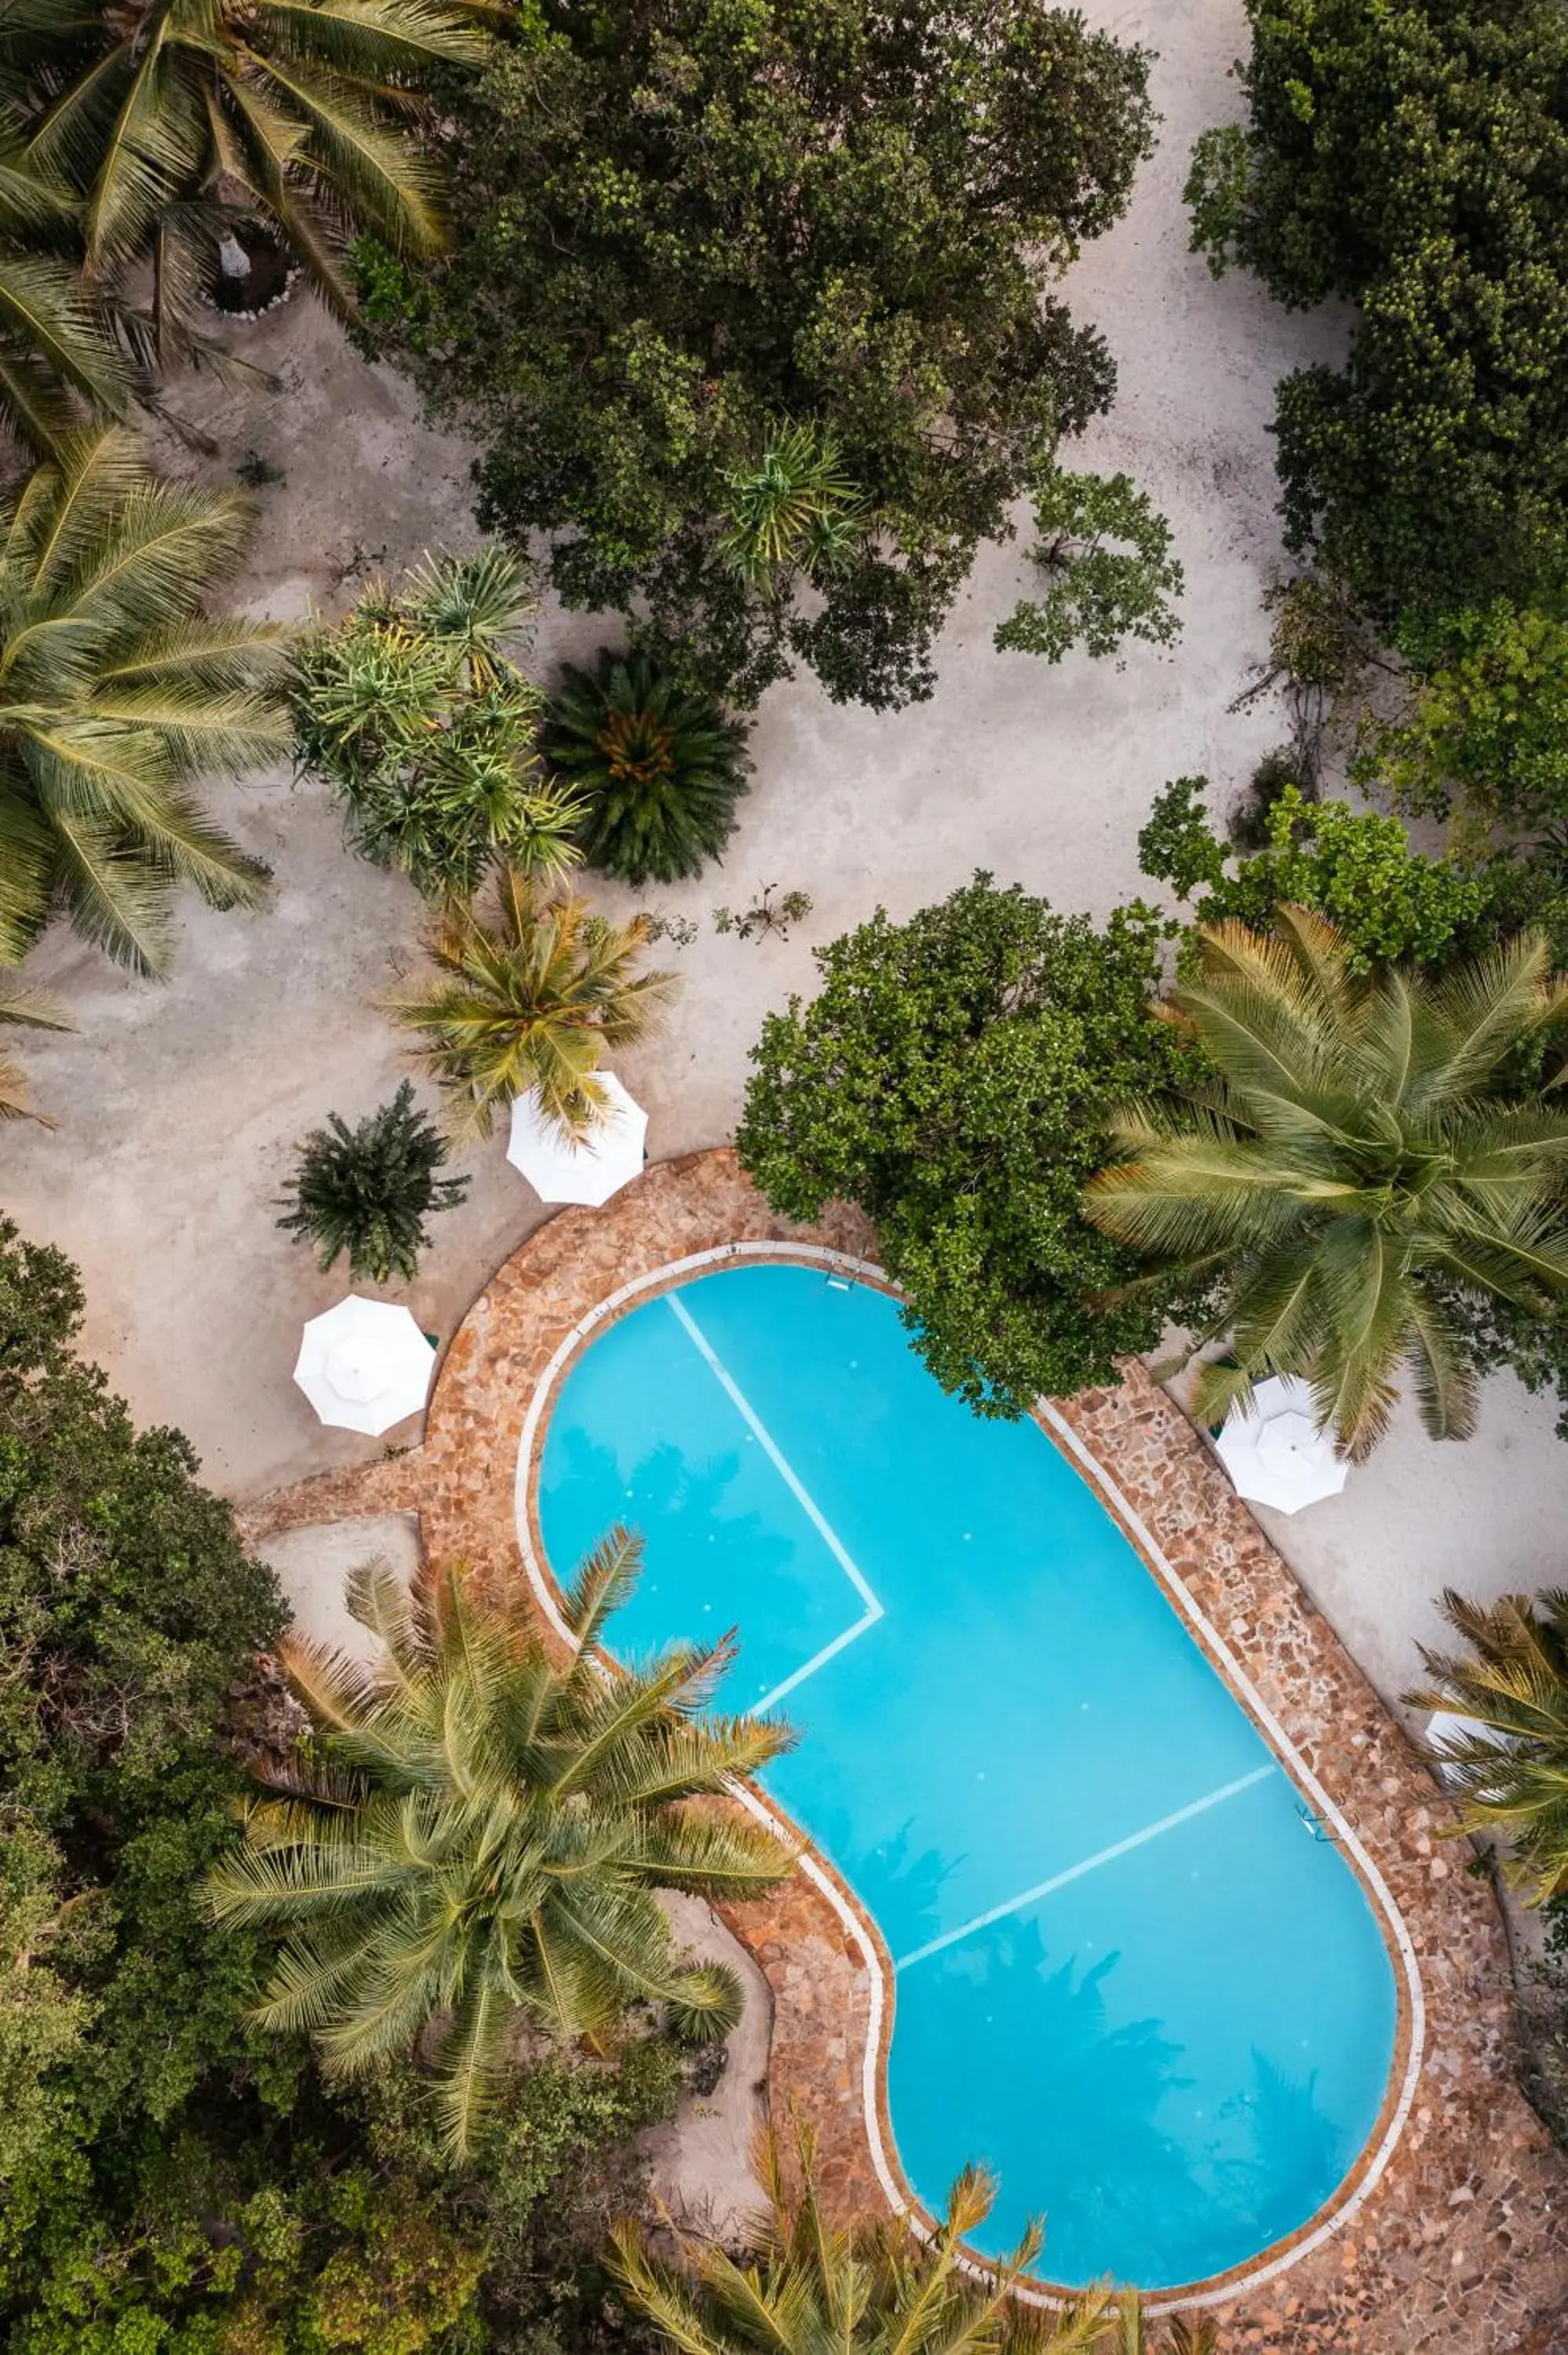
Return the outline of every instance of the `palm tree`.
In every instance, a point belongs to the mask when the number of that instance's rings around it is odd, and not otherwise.
[[[1271,936],[1232,922],[1200,929],[1200,975],[1174,992],[1166,1012],[1191,1030],[1213,1074],[1169,1102],[1133,1106],[1113,1125],[1133,1157],[1099,1172],[1087,1189],[1086,1213],[1098,1227],[1193,1281],[1217,1284],[1224,1300],[1210,1333],[1230,1330],[1234,1364],[1203,1369],[1196,1402],[1205,1420],[1222,1414],[1266,1371],[1305,1376],[1344,1454],[1363,1458],[1385,1431],[1398,1365],[1411,1359],[1425,1424],[1433,1436],[1464,1437],[1473,1426],[1478,1382],[1438,1285],[1539,1307],[1568,1287],[1568,1230],[1562,1192],[1568,1164],[1568,1117],[1512,1080],[1520,1057],[1568,1015],[1568,983],[1552,975],[1543,936],[1524,934],[1475,964],[1436,978],[1389,967],[1352,979],[1341,935],[1307,910],[1282,908]]]
[[[722,544],[730,560],[750,586],[768,586],[791,569],[810,576],[842,568],[865,539],[872,521],[867,505],[842,464],[838,443],[812,424],[772,428],[758,460],[726,475],[727,523]]]
[[[205,819],[190,788],[203,772],[239,770],[287,749],[287,721],[261,678],[281,640],[272,627],[204,616],[201,600],[244,545],[249,510],[243,498],[169,487],[150,476],[130,435],[114,427],[77,433],[0,503],[0,962],[16,964],[58,909],[84,936],[134,970],[156,974],[165,962],[173,888],[187,881],[217,908],[258,902],[266,872]]]
[[[1092,2292],[1065,2311],[1025,2303],[1014,2295],[1041,2253],[1043,2232],[1032,2224],[1018,2248],[984,2280],[962,2264],[962,2244],[990,2215],[997,2190],[994,2179],[979,2168],[967,2169],[951,2190],[940,2225],[930,2240],[918,2239],[902,2220],[843,2229],[825,2217],[816,2180],[814,2139],[800,2126],[795,2137],[797,2189],[790,2189],[778,2136],[769,2130],[758,2144],[758,2166],[768,2205],[755,2223],[752,2250],[738,2260],[713,2241],[678,2240],[679,2265],[656,2258],[639,2225],[624,2221],[614,2229],[615,2271],[633,2307],[680,2355],[1086,2355],[1089,2350],[1152,2355],[1137,2296],[1124,2296],[1114,2318],[1105,2292]],[[1180,2317],[1163,2341],[1165,2355],[1212,2355],[1216,2340],[1209,2325],[1192,2331]]]
[[[1473,1724],[1474,1732],[1446,1732],[1432,1747],[1446,1781],[1457,1790],[1467,1831],[1505,1837],[1516,1849],[1510,1873],[1537,1905],[1568,1890],[1568,1590],[1552,1590],[1534,1602],[1520,1594],[1505,1595],[1489,1606],[1471,1604],[1448,1589],[1441,1601],[1446,1621],[1471,1648],[1463,1658],[1421,1646],[1429,1686],[1406,1697],[1414,1708],[1447,1710]]]
[[[632,973],[633,961],[650,938],[651,920],[641,914],[620,927],[596,914],[576,896],[548,897],[533,878],[507,866],[496,877],[494,922],[487,922],[471,904],[449,905],[426,940],[438,976],[422,987],[390,994],[387,1010],[426,1043],[417,1050],[421,1067],[448,1092],[452,1134],[461,1140],[491,1135],[497,1107],[536,1086],[544,1110],[576,1133],[588,1128],[606,1100],[595,1075],[602,1050],[634,1043],[647,1034],[673,994],[676,977],[666,972]]]
[[[380,1564],[353,1574],[349,1607],[383,1647],[374,1667],[298,1641],[284,1646],[284,1666],[320,1732],[313,1751],[247,1815],[245,1847],[212,1875],[209,1902],[218,1919],[279,1928],[287,1934],[259,2019],[278,2030],[310,2031],[331,2075],[363,2074],[436,2026],[440,2056],[439,2104],[452,2150],[469,2148],[520,2023],[602,2043],[634,2002],[663,2005],[678,2030],[699,2041],[725,2035],[740,2013],[741,1987],[724,1966],[681,1963],[653,1891],[671,1888],[720,1900],[754,1897],[789,1871],[789,1852],[738,1811],[689,1808],[780,1753],[791,1737],[780,1722],[706,1713],[730,1647],[683,1646],[613,1678],[600,1673],[594,1650],[607,1619],[635,1584],[640,1548],[618,1529],[586,1561],[565,1608],[577,1653],[567,1668],[553,1663],[524,1601],[482,1608],[455,1569],[413,1595]]]
[[[0,973],[0,1024],[65,1031],[76,1028],[72,1021],[43,994],[20,988]],[[50,1128],[56,1124],[50,1118],[32,1109],[27,1074],[11,1057],[0,1054],[0,1120],[29,1117]]]
[[[396,250],[418,256],[437,250],[444,236],[437,169],[410,138],[433,71],[476,63],[483,52],[476,0],[132,0],[66,11],[35,0],[9,10],[0,41],[0,72],[9,91],[31,98],[26,153],[32,166],[64,181],[80,196],[87,267],[98,282],[110,282],[126,264],[151,254],[155,272],[154,315],[178,314],[188,293],[195,252],[212,253],[224,222],[259,218],[301,260],[321,293],[342,314],[354,308],[341,255],[345,231],[367,229]]]
[[[63,256],[42,249],[69,240],[77,208],[68,189],[25,165],[12,113],[0,107],[0,428],[33,453],[48,453],[81,421],[82,409],[122,416],[129,408],[132,375],[113,339],[110,321],[81,282],[79,271]]]

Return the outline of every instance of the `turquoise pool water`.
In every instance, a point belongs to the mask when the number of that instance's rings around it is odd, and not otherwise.
[[[538,1497],[542,1536],[558,1578],[618,1518],[646,1535],[643,1584],[611,1632],[628,1652],[738,1625],[742,1646],[723,1705],[779,1707],[801,1729],[800,1745],[768,1772],[768,1788],[857,1892],[897,1966],[887,2102],[904,2174],[929,2208],[971,2157],[998,2169],[1002,2192],[980,2245],[1000,2254],[1035,2211],[1047,2218],[1045,2275],[1073,2285],[1107,2275],[1153,2289],[1195,2282],[1250,2258],[1306,2222],[1340,2184],[1372,2134],[1389,2077],[1397,2018],[1393,1966],[1370,1902],[1331,1838],[1316,1836],[1276,1754],[1205,1659],[1156,1580],[1071,1465],[1035,1424],[985,1422],[942,1392],[909,1348],[894,1301],[869,1287],[835,1288],[816,1267],[753,1263],[699,1277],[609,1324],[566,1375],[546,1430]]]

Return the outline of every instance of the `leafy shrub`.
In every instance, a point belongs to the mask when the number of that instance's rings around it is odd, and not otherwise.
[[[1171,527],[1126,475],[1074,474],[1054,468],[1032,487],[1037,540],[1032,559],[1048,577],[1049,585],[1039,600],[1021,602],[994,633],[1000,649],[1039,654],[1057,663],[1076,645],[1094,657],[1113,654],[1128,638],[1158,645],[1171,645],[1180,634],[1181,623],[1170,600],[1181,594],[1183,570],[1172,555]]]
[[[411,1283],[417,1274],[419,1253],[428,1247],[427,1217],[461,1204],[469,1180],[438,1176],[450,1149],[434,1124],[414,1106],[412,1083],[405,1080],[394,1098],[350,1129],[338,1114],[331,1114],[326,1127],[313,1131],[302,1146],[288,1199],[293,1205],[276,1224],[317,1247],[317,1265],[324,1273],[346,1252],[351,1280],[386,1284],[394,1273]]]
[[[1568,623],[1552,613],[1497,599],[1401,635],[1414,674],[1411,709],[1401,723],[1385,730],[1356,766],[1362,782],[1380,783],[1412,812],[1446,815],[1457,805],[1470,838],[1483,840],[1495,826],[1526,837],[1568,824]]]
[[[748,788],[745,729],[725,718],[715,698],[664,672],[646,652],[619,655],[605,649],[592,673],[568,666],[549,708],[544,743],[547,758],[583,809],[579,837],[589,864],[636,887],[696,876],[708,859],[720,857],[736,823],[736,803]]]
[[[489,546],[469,557],[426,559],[394,594],[378,583],[367,588],[345,620],[308,638],[294,659],[290,685],[300,765],[325,779],[344,801],[349,837],[366,858],[404,870],[425,893],[472,893],[493,860],[505,859],[551,877],[574,864],[576,809],[542,779],[535,741],[544,699],[504,651],[524,629],[534,609],[525,570],[515,557]]]
[[[887,709],[930,694],[935,638],[984,540],[1009,533],[1009,505],[1111,396],[1114,371],[1101,337],[1074,325],[1051,286],[1064,262],[1118,218],[1151,132],[1147,56],[1041,0],[914,0],[893,15],[858,0],[828,13],[776,0],[657,0],[629,13],[538,0],[457,110],[441,150],[454,178],[455,249],[433,273],[401,271],[363,242],[357,266],[384,352],[411,362],[433,406],[480,435],[482,515],[511,541],[547,548],[551,581],[568,606],[635,615],[652,647],[741,709],[802,660],[833,697]],[[772,544],[747,536],[769,515],[785,527]]]
[[[876,1222],[882,1261],[907,1295],[914,1343],[938,1380],[984,1412],[1016,1415],[1035,1397],[1116,1382],[1118,1356],[1154,1346],[1170,1299],[1150,1291],[1129,1300],[1106,1297],[1135,1263],[1081,1216],[1082,1186],[1109,1153],[1104,1120],[1112,1104],[1171,1083],[1186,1061],[1183,1042],[1150,1013],[1165,927],[1141,905],[1118,911],[1105,931],[981,875],[945,901],[895,925],[884,914],[814,953],[824,986],[809,1006],[797,999],[765,1022],[736,1137],[741,1160],[779,1213],[810,1221],[835,1197],[858,1203]]]

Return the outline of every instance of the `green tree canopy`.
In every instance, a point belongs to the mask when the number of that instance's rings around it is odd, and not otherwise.
[[[1045,292],[1082,245],[1118,218],[1151,133],[1147,57],[1041,0],[915,0],[893,13],[857,0],[653,0],[604,13],[535,0],[465,102],[443,147],[454,176],[456,249],[432,279],[361,248],[361,284],[387,350],[411,357],[438,411],[462,415],[486,442],[480,475],[483,519],[518,540],[546,540],[553,582],[570,605],[638,612],[653,644],[678,647],[711,688],[747,702],[800,657],[835,697],[890,707],[931,691],[931,645],[982,540],[1008,531],[1008,505],[1112,394],[1106,346]]]
[[[875,1221],[882,1263],[907,1295],[915,1343],[938,1380],[985,1411],[1018,1413],[1034,1398],[1117,1380],[1116,1358],[1156,1343],[1165,1304],[1150,1296],[1116,1302],[1102,1296],[1133,1273],[1135,1262],[1083,1218],[1082,1186],[1110,1155],[1108,1116],[1124,1096],[1173,1085],[1186,1066],[1179,1036],[1150,1018],[1163,927],[1150,909],[1121,910],[1104,931],[982,874],[947,900],[895,925],[884,914],[815,953],[824,985],[816,999],[768,1018],[736,1139],[743,1162],[779,1211],[810,1220],[835,1197],[858,1203]]]
[[[1189,187],[1195,234],[1217,268],[1233,256],[1259,272],[1280,300],[1303,306],[1342,295],[1360,305],[1346,366],[1299,370],[1280,386],[1276,427],[1289,545],[1313,546],[1361,598],[1383,609],[1459,610],[1497,591],[1524,596],[1563,579],[1568,545],[1568,13],[1548,0],[1247,0],[1253,48],[1245,72],[1250,118],[1200,143]]]

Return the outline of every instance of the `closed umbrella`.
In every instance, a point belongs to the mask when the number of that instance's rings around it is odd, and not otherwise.
[[[1296,1377],[1275,1377],[1255,1385],[1251,1412],[1234,1411],[1214,1444],[1239,1496],[1289,1514],[1343,1489],[1349,1465],[1336,1455],[1331,1433],[1319,1428],[1309,1385]]]
[[[595,1074],[608,1099],[603,1111],[585,1135],[578,1138],[541,1110],[537,1090],[514,1100],[507,1157],[546,1202],[599,1206],[642,1170],[648,1116],[612,1072]]]
[[[407,1307],[352,1295],[305,1326],[293,1377],[324,1423],[376,1435],[418,1412],[427,1401],[436,1352]]]

